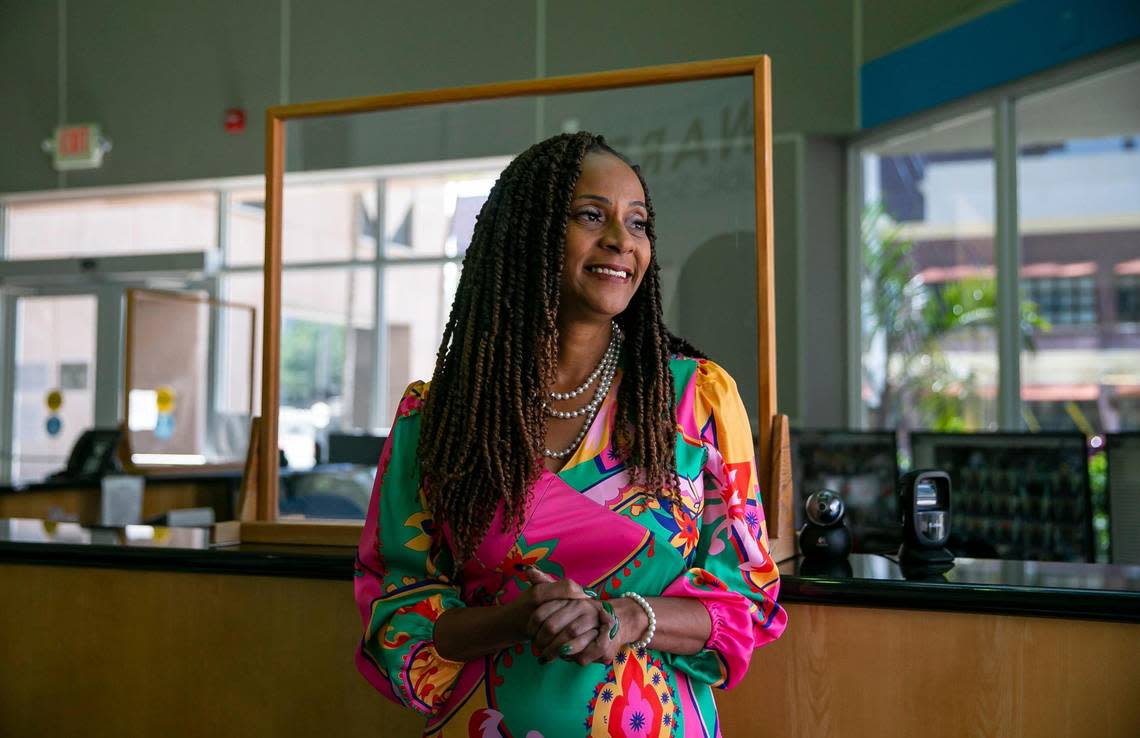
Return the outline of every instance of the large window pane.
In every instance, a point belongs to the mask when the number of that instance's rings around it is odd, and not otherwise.
[[[459,174],[393,178],[385,181],[384,208],[385,256],[392,259],[429,256],[462,256],[470,243],[476,218],[498,175],[498,168]]]
[[[8,206],[8,259],[58,258],[209,250],[215,248],[217,227],[217,196],[213,191],[101,197],[25,204],[16,203]]]
[[[1021,394],[1023,415],[1030,430],[1078,430],[1089,434],[1140,428],[1140,64],[1133,64],[1020,100],[1017,107],[1019,208],[1022,295],[1040,318],[1030,329],[1021,359]]]
[[[995,428],[997,377],[994,247],[992,116],[985,110],[862,149],[864,184],[862,303],[862,398],[869,427],[887,429],[977,430]]]
[[[371,429],[369,411],[372,399],[374,272],[371,268],[325,268],[286,270],[283,276],[280,391],[279,444],[291,468],[308,469],[319,461],[321,448],[329,431]],[[256,305],[259,317],[263,314],[263,278],[260,272],[227,275],[222,282],[227,301]],[[261,357],[261,332],[256,337],[256,355]],[[256,377],[255,392],[260,393],[260,376]]]
[[[458,281],[459,265],[454,263],[445,264],[387,267],[384,271],[384,318],[387,342],[387,383],[381,418],[388,423],[406,386],[413,380],[429,380],[432,376],[444,326],[448,317]]]
[[[373,259],[375,252],[376,182],[370,178],[324,183],[286,183],[283,194],[283,260],[287,263],[321,262],[338,260]],[[233,265],[263,264],[264,258],[264,188],[234,191],[231,196],[229,215],[229,239],[226,262]]]

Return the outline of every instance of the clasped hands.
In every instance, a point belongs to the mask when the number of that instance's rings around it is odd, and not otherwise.
[[[610,610],[591,593],[569,578],[557,580],[537,568],[527,567],[523,574],[532,585],[510,604],[516,635],[521,640],[529,640],[543,663],[559,657],[583,665],[596,662],[610,664],[624,645],[637,639],[647,626],[647,620],[640,607],[620,597],[607,601]]]

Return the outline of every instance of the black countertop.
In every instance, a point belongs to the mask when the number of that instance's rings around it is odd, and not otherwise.
[[[780,602],[994,613],[1140,622],[1140,566],[964,559],[958,559],[952,569],[943,575],[926,576],[903,570],[894,559],[883,556],[853,554],[845,562],[833,567],[813,567],[799,559],[782,562]],[[230,546],[210,546],[207,530],[129,526],[125,528],[90,528],[71,523],[46,523],[36,520],[0,520],[0,564],[14,563],[308,578],[349,581],[352,577],[355,550],[350,547],[245,544]]]
[[[953,568],[941,575],[903,570],[895,558],[881,555],[852,554],[845,562],[831,566],[812,565],[799,558],[781,563],[781,601],[934,610],[952,610],[1140,622],[1140,565],[1122,565],[956,558]]]

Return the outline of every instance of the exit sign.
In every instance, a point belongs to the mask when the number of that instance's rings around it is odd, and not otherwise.
[[[110,143],[103,139],[99,124],[75,124],[56,127],[50,146],[54,156],[54,167],[58,170],[92,169],[101,166],[103,156]]]

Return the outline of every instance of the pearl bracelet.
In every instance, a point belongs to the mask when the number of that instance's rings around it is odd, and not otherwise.
[[[656,619],[654,611],[646,599],[636,592],[625,592],[620,596],[632,599],[643,609],[647,616],[648,620],[648,626],[643,637],[639,640],[629,644],[632,648],[639,649],[646,648],[653,638],[656,630]]]

